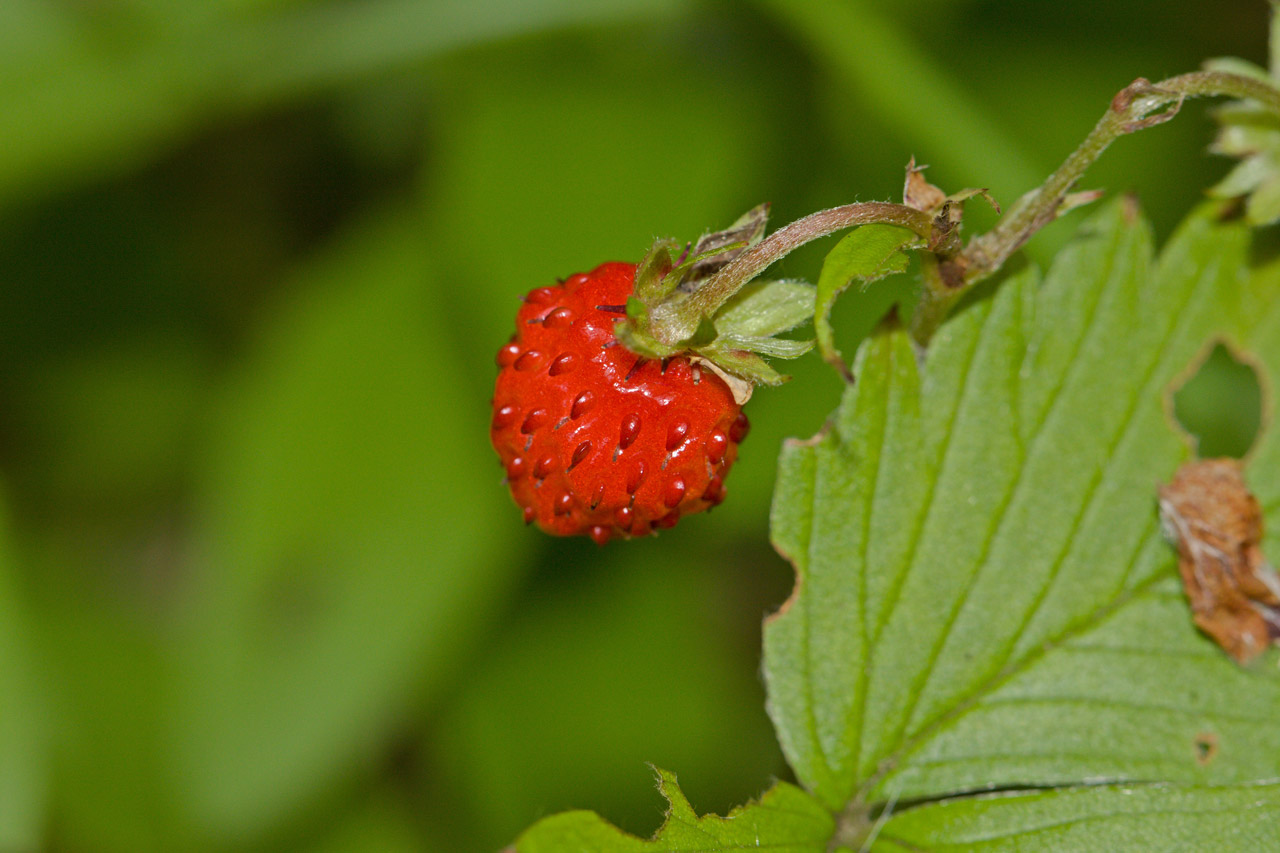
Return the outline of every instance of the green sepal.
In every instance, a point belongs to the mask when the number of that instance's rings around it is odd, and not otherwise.
[[[776,386],[788,381],[791,377],[781,374],[770,366],[760,355],[743,350],[731,350],[726,347],[722,347],[718,344],[707,348],[699,353],[726,372],[746,380],[754,384]]]
[[[635,274],[634,297],[646,305],[654,305],[670,294],[677,285],[668,283],[669,274],[676,266],[676,254],[681,248],[681,244],[677,241],[667,238],[655,241],[637,267]]]
[[[1280,220],[1280,175],[1274,175],[1259,185],[1250,195],[1246,204],[1246,219],[1250,224],[1261,225],[1272,224]]]
[[[798,340],[725,334],[720,336],[719,341],[728,349],[743,350],[772,357],[788,359],[798,358],[812,349],[815,344],[815,340]]]
[[[716,323],[712,318],[703,317],[693,335],[677,344],[678,348],[698,351],[715,342],[719,336]]]
[[[811,284],[792,280],[749,283],[712,316],[700,316],[690,332],[693,317],[684,318],[686,299],[709,278],[763,238],[769,207],[763,203],[744,214],[727,229],[704,235],[691,247],[666,238],[655,241],[637,268],[633,293],[626,301],[626,318],[615,324],[615,338],[629,350],[647,358],[667,358],[681,354],[704,360],[735,388],[735,398],[749,396],[749,384],[777,385],[789,379],[770,367],[763,357],[796,358],[811,349],[814,341],[778,340],[772,336],[795,328],[813,316],[816,290]]]
[[[745,286],[716,313],[716,324],[722,333],[756,337],[767,337],[788,331],[809,320],[813,315],[816,289],[810,283],[793,280],[755,281]]]
[[[639,355],[650,358],[667,358],[680,353],[686,348],[664,344],[646,333],[637,329],[635,325],[627,320],[619,320],[614,327],[615,338],[630,351]]]
[[[1261,123],[1252,122],[1251,117],[1238,113],[1228,119],[1226,113],[1219,112],[1214,115],[1221,121],[1227,122],[1208,149],[1213,153],[1236,157],[1244,157],[1273,152],[1280,142],[1280,125],[1269,127]]]
[[[730,262],[746,249],[759,243],[765,233],[770,204],[764,202],[745,213],[726,229],[703,235],[693,247],[694,262],[690,266],[692,280],[702,280]]]
[[[1211,196],[1219,198],[1230,198],[1248,194],[1255,190],[1270,177],[1272,170],[1266,158],[1260,155],[1254,155],[1241,160],[1224,178],[1207,191]]]
[[[632,323],[643,326],[649,322],[649,311],[648,306],[637,297],[633,295],[628,297],[625,306],[626,316]]]
[[[1253,101],[1230,101],[1214,108],[1211,112],[1219,122],[1225,126],[1252,127],[1266,129],[1280,129],[1280,116],[1273,111]]]

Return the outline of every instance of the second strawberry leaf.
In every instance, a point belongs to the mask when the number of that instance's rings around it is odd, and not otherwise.
[[[801,783],[852,825],[906,799],[950,797],[993,787],[1068,787],[1098,780],[1222,785],[1280,776],[1280,732],[1273,723],[1280,692],[1274,664],[1244,671],[1195,631],[1176,578],[1174,553],[1158,532],[1154,491],[1189,453],[1164,413],[1165,395],[1206,344],[1222,334],[1241,340],[1280,317],[1276,274],[1249,276],[1248,230],[1208,207],[1193,215],[1155,262],[1148,229],[1132,201],[1121,199],[1090,220],[1041,285],[1030,271],[963,305],[934,340],[922,370],[904,330],[884,328],[860,350],[854,384],[824,434],[784,450],[773,514],[774,542],[798,569],[796,592],[765,629],[765,665],[770,709],[784,750]],[[1272,374],[1280,370],[1276,343],[1260,335],[1258,358]],[[879,838],[892,839],[898,818],[889,818]],[[1280,442],[1272,428],[1257,453]]]

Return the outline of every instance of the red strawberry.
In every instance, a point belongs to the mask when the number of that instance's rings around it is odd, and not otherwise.
[[[677,259],[673,241],[659,241],[641,264],[607,263],[555,286],[531,290],[517,316],[516,334],[499,352],[491,436],[525,520],[557,535],[588,534],[600,545],[616,536],[644,535],[722,502],[724,482],[749,425],[741,410],[752,384],[784,381],[758,354],[795,358],[812,343],[771,338],[813,315],[813,288],[798,282],[755,283],[744,291],[751,274],[731,277],[727,265],[763,236],[766,207],[760,206],[725,231],[707,235]]]
[[[719,376],[682,356],[667,359],[645,358],[618,344],[613,329],[634,286],[635,264],[609,263],[571,277],[560,286],[531,290],[517,316],[517,334],[498,352],[499,373],[493,403],[492,440],[501,457],[514,499],[524,508],[524,518],[557,535],[589,534],[600,545],[614,536],[643,535],[722,502],[725,479],[749,426],[731,390]]]

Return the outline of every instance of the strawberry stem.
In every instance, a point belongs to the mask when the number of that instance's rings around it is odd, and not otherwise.
[[[686,299],[655,307],[652,318],[654,335],[664,341],[682,340],[692,336],[702,321],[710,317],[746,284],[775,262],[804,244],[854,226],[877,222],[904,226],[927,240],[932,227],[932,218],[926,213],[901,204],[881,202],[851,204],[820,211],[788,224],[744,251],[708,279]]]
[[[1280,89],[1262,81],[1236,74],[1218,71],[1197,71],[1176,76],[1153,84],[1141,77],[1115,95],[1106,112],[1083,142],[1042,185],[1019,200],[995,229],[973,239],[944,276],[954,288],[965,289],[993,273],[1038,230],[1053,220],[1062,212],[1063,202],[1084,172],[1119,137],[1165,122],[1173,117],[1187,98],[1211,96],[1227,96],[1252,99],[1280,116]]]

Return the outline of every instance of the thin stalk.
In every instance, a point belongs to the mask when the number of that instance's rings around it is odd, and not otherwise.
[[[924,286],[921,290],[920,299],[913,311],[910,321],[909,329],[912,340],[922,346],[928,342],[944,321],[950,310],[963,294],[964,290],[946,286],[939,269],[939,260],[937,256],[928,252],[919,253]]]
[[[1042,186],[1023,197],[995,229],[974,239],[956,259],[952,280],[963,289],[992,274],[1037,231],[1058,216],[1069,193],[1083,174],[1111,143],[1120,137],[1167,121],[1175,115],[1186,97],[1223,96],[1252,99],[1280,114],[1280,90],[1254,78],[1219,71],[1199,71],[1176,76],[1154,84],[1140,77],[1114,97],[1107,111],[1081,144],[1046,181]]]
[[[850,204],[818,212],[793,222],[774,232],[759,243],[743,252],[704,283],[687,299],[655,310],[655,321],[663,324],[665,334],[677,340],[692,333],[702,318],[711,316],[745,284],[775,262],[805,243],[851,227],[872,223],[884,223],[906,227],[925,239],[929,237],[932,221],[928,214],[905,205],[885,202],[867,202]],[[658,317],[660,311],[669,316]]]

